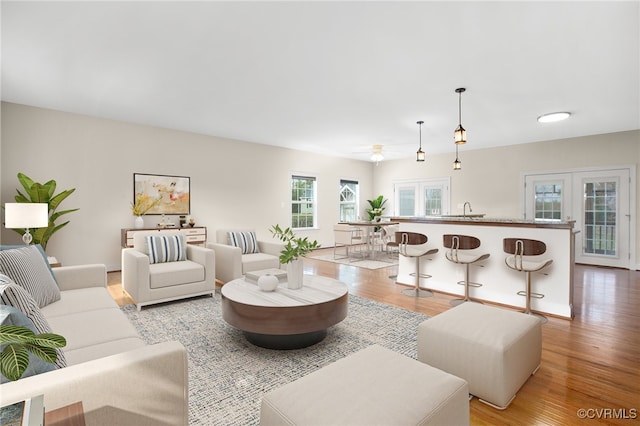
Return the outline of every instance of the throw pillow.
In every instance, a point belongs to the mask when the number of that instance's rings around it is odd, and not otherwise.
[[[258,244],[255,233],[256,232],[250,231],[241,232],[235,231],[228,232],[229,240],[231,246],[238,247],[242,250],[242,254],[259,253],[259,249]]]
[[[40,244],[34,244],[34,245],[38,250],[42,256],[44,260],[47,265],[50,272],[57,284],[57,280],[50,264],[49,261],[48,257],[46,253]],[[21,248],[25,248],[25,245],[0,245],[0,251],[5,250]]]
[[[60,292],[47,263],[44,259],[36,246],[31,245],[21,248],[0,251],[0,272],[5,274],[10,277],[16,283],[28,291],[37,303],[39,307],[43,307],[60,299]]]
[[[52,329],[36,303],[29,293],[20,286],[15,284],[11,279],[0,273],[0,304],[14,307],[24,313],[26,317],[30,319],[34,325],[38,334],[45,333],[53,333]],[[58,355],[56,363],[58,368],[66,367],[67,363],[64,353],[61,349],[57,349]]]
[[[186,243],[184,235],[178,234],[173,235],[149,236],[145,237],[146,241],[147,254],[150,259],[150,263],[162,263],[167,262],[182,261],[186,260]]]
[[[26,327],[36,334],[40,334],[37,330],[32,321],[20,310],[14,307],[6,305],[0,305],[0,324],[5,325],[12,325]],[[29,365],[21,377],[23,378],[50,371],[55,370],[56,369],[56,365],[44,361],[33,354],[29,353]],[[0,384],[11,381],[1,374],[0,374]],[[0,351],[2,351],[6,345],[0,345]]]

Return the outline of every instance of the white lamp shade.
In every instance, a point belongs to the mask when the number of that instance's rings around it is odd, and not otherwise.
[[[5,203],[5,227],[10,229],[17,228],[40,228],[48,226],[48,203]]]

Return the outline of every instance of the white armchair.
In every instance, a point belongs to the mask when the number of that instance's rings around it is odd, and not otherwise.
[[[266,269],[276,268],[280,268],[279,258],[280,252],[284,249],[284,244],[276,240],[272,241],[261,241],[256,239],[257,247],[257,252],[243,254],[242,248],[231,245],[229,236],[229,232],[256,233],[252,230],[239,230],[221,229],[216,231],[216,243],[207,243],[207,247],[215,251],[217,263],[216,278],[224,283],[228,282],[234,279],[243,277],[247,272]]]
[[[214,297],[215,289],[215,252],[208,248],[186,244],[184,237],[177,231],[162,231],[136,232],[133,247],[122,250],[122,283],[125,290],[135,301],[138,311],[142,306],[191,297],[210,294]],[[178,237],[178,241],[173,249],[159,255],[149,248],[147,236],[164,237]],[[184,260],[173,261],[183,256]],[[181,250],[185,255],[181,256]],[[162,254],[168,255],[163,258]]]

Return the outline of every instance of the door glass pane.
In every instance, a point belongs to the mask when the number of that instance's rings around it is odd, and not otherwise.
[[[425,204],[425,211],[424,209],[426,215],[440,215],[442,208],[442,189],[438,187],[439,188],[425,188],[424,196]]]
[[[411,189],[398,189],[399,205],[399,216],[415,216],[415,191],[412,187]]]
[[[562,185],[558,184],[535,184],[535,219],[552,220],[562,220]]]
[[[617,225],[616,221],[617,215],[617,182],[613,181],[605,182],[587,182],[584,186],[584,254],[595,254],[609,256],[616,256],[617,252],[617,243],[616,239],[617,231]]]

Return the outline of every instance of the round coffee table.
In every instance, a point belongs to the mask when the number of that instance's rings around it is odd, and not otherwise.
[[[258,346],[273,349],[294,349],[306,347],[319,342],[326,337],[328,327],[337,324],[346,318],[348,309],[348,288],[344,283],[330,278],[313,275],[304,275],[304,286],[300,289],[288,289],[286,282],[280,283],[274,292],[262,292],[257,285],[242,278],[227,282],[221,289],[223,319],[232,326],[243,331],[248,341]]]

